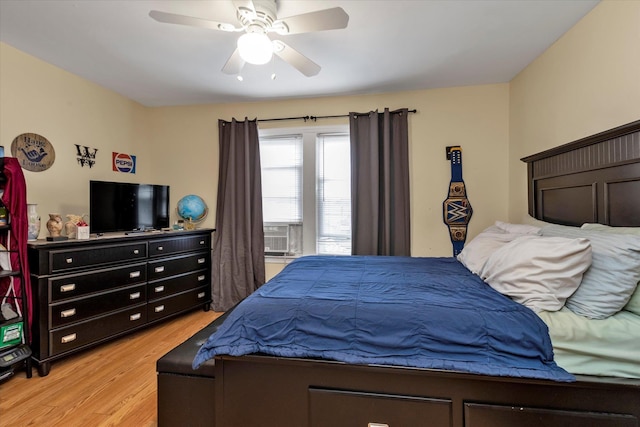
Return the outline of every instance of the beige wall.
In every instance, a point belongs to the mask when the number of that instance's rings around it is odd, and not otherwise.
[[[412,248],[415,256],[449,256],[451,249],[446,227],[442,223],[441,203],[446,196],[451,170],[444,154],[446,145],[462,145],[464,152],[464,175],[475,212],[469,231],[474,235],[495,220],[507,218],[507,169],[506,165],[508,149],[508,84],[501,84],[352,97],[331,97],[288,101],[156,108],[148,108],[0,43],[0,144],[8,149],[16,135],[27,132],[39,133],[49,139],[56,151],[56,162],[49,170],[37,173],[25,171],[29,202],[38,203],[41,215],[56,211],[63,214],[88,212],[88,181],[92,179],[170,184],[172,204],[185,194],[194,193],[203,196],[212,210],[204,226],[214,227],[217,178],[218,139],[217,120],[250,117],[264,118],[305,115],[322,116],[377,109],[409,107],[419,112],[410,116],[410,179],[412,195]],[[111,171],[111,151],[123,152],[137,155],[137,175],[122,174]],[[98,164],[91,169],[77,165],[74,143],[98,149]],[[344,119],[320,120],[317,125],[346,123]],[[283,123],[289,126],[301,126],[301,121]]]
[[[27,184],[28,203],[36,203],[44,222],[49,212],[81,214],[88,213],[88,181],[92,179],[123,181],[128,180],[132,175],[120,174],[111,171],[111,151],[135,154],[139,156],[137,180],[148,181],[154,177],[148,155],[148,140],[147,111],[143,106],[87,81],[23,53],[5,44],[0,43],[0,145],[4,146],[6,155],[10,155],[11,144],[15,137],[23,133],[37,133],[47,138],[54,147],[56,159],[51,168],[42,172],[24,171]],[[78,165],[75,144],[98,149],[96,164],[92,169]],[[43,224],[40,235],[43,239],[47,232]]]
[[[517,76],[510,84],[510,147],[509,162],[510,166],[509,217],[512,222],[528,222],[526,194],[526,166],[519,158],[599,132],[640,119],[640,1],[607,0],[602,2],[560,39]]]
[[[450,176],[450,165],[445,156],[445,147],[449,145],[463,146],[464,175],[475,212],[469,230],[474,235],[497,219],[507,219],[508,85],[499,84],[424,91],[416,91],[379,95],[323,98],[272,102],[157,108],[149,111],[150,125],[154,147],[152,156],[156,171],[167,171],[171,179],[172,195],[179,197],[190,192],[201,194],[213,208],[216,198],[218,140],[217,119],[287,117],[305,115],[337,115],[355,111],[363,112],[375,109],[408,107],[418,109],[417,113],[409,116],[410,130],[410,173],[412,225],[412,253],[416,256],[449,256],[452,251],[447,229],[442,222],[442,201],[446,198]],[[297,126],[305,125],[302,121],[263,123],[260,127]],[[308,122],[308,126],[347,123],[346,118]],[[213,214],[206,224],[213,226]]]

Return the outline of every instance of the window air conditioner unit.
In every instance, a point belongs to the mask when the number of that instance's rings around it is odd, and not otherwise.
[[[289,227],[288,223],[283,225],[264,225],[265,255],[287,255],[289,252]]]

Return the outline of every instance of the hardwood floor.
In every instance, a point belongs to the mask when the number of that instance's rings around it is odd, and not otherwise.
[[[24,371],[17,372],[15,376],[0,384],[0,427],[43,426],[115,426],[148,427],[157,425],[156,364],[157,359],[198,331],[223,313],[198,310],[190,313],[67,358],[52,363],[51,371],[47,377],[39,377],[35,369],[32,379],[27,379]]]

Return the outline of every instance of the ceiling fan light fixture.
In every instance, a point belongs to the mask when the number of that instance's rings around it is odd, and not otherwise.
[[[272,58],[274,49],[271,41],[266,34],[253,32],[254,33],[247,33],[240,36],[237,42],[237,46],[240,57],[246,62],[251,64],[260,65],[268,63]]]

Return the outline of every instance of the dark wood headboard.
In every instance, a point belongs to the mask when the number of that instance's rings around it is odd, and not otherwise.
[[[640,120],[628,124],[548,150],[520,159],[527,163],[528,177],[528,196],[529,214],[537,219],[552,223],[578,226],[586,222],[595,222],[615,226],[640,226]]]

